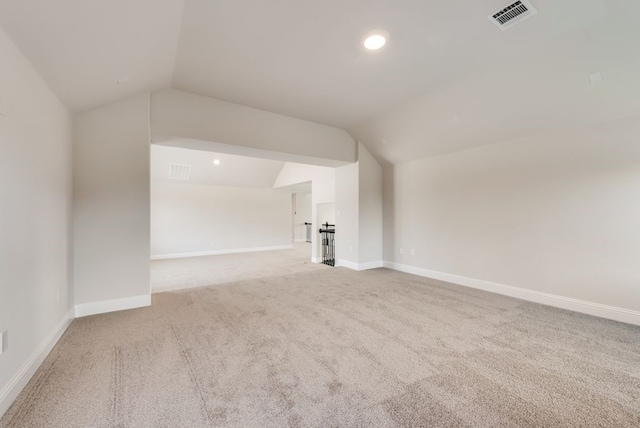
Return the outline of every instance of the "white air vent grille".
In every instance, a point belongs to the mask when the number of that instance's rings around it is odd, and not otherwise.
[[[169,178],[176,180],[189,180],[190,176],[191,165],[170,163],[169,172]]]
[[[504,30],[536,14],[537,10],[533,6],[529,0],[520,0],[511,4],[489,16],[488,19],[496,25],[500,29]]]

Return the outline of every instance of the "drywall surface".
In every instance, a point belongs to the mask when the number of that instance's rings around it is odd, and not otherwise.
[[[336,190],[336,177],[335,168],[320,166],[301,164],[286,162],[274,184],[273,188],[279,188],[304,183],[311,181],[312,185],[312,259],[317,261],[319,257],[318,244],[320,238],[318,231],[320,227],[317,217],[318,212],[317,205],[326,203],[335,204]]]
[[[75,304],[83,304],[150,294],[149,260],[150,231],[149,110],[149,95],[145,94],[78,115],[74,122],[74,258]]]
[[[311,193],[297,193],[295,196],[296,205],[295,203],[294,230],[294,240],[298,242],[305,241],[306,239],[306,227],[305,223],[311,223],[312,217],[312,213],[311,206],[312,208]]]
[[[358,262],[362,263],[381,262],[383,254],[383,232],[382,167],[365,147],[359,142],[358,153],[358,186],[359,192],[358,196],[359,206],[358,216],[359,220],[359,245]]]
[[[272,189],[233,187],[183,183],[178,182],[152,181],[151,186],[151,256],[208,252],[223,252],[227,250],[242,250],[290,245],[291,241],[291,193]]]
[[[631,310],[640,310],[640,268],[637,260],[640,249],[640,118],[635,118],[587,128],[552,133],[401,164],[385,170],[385,256],[387,260],[403,264]]]
[[[151,129],[155,139],[182,138],[234,145],[275,152],[287,153],[310,158],[326,159],[341,162],[355,162],[356,150],[356,143],[345,130],[222,101],[173,89],[154,92],[151,98]]]
[[[336,259],[358,264],[359,244],[359,164],[357,162],[346,166],[336,168],[336,211],[335,215],[336,223],[336,238],[335,242],[336,252]]]
[[[30,366],[30,360],[64,323],[73,304],[73,294],[71,276],[71,202],[72,198],[71,167],[71,115],[0,27],[0,101],[0,199],[2,203],[0,214],[0,332],[9,332],[6,338],[7,350],[0,355],[0,417],[29,378],[19,373],[31,374],[38,365]]]

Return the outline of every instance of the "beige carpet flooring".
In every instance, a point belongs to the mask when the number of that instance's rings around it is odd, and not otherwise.
[[[153,307],[76,319],[0,424],[2,428],[25,427],[640,427],[640,328],[381,269],[363,272],[334,268],[154,295]]]
[[[308,272],[329,267],[311,262],[311,243],[294,243],[291,249],[234,254],[159,260],[151,260],[151,285],[153,293],[235,282],[301,272]]]

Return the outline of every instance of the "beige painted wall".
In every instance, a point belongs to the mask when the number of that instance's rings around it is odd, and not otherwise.
[[[150,240],[149,161],[150,142],[149,129],[149,95],[145,94],[78,115],[74,122],[74,269],[76,304],[83,304],[150,294],[149,251]]]
[[[159,181],[151,181],[151,256],[173,254],[236,250],[291,245],[291,193],[272,189],[219,186]]]
[[[385,259],[417,267],[633,310],[640,310],[640,272],[638,261],[640,250],[640,118],[635,118],[577,130],[557,132],[406,163],[385,169],[384,203]]]
[[[0,332],[8,331],[6,352],[0,355],[0,417],[19,390],[3,390],[19,372],[50,334],[54,333],[66,317],[73,305],[73,294],[71,274],[71,115],[0,27],[0,96],[3,106],[0,120]],[[9,392],[5,399],[2,392]]]

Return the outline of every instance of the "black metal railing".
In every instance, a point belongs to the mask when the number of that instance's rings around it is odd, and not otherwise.
[[[312,235],[311,237],[312,231],[312,223],[305,222],[306,230],[306,242],[312,243]]]
[[[319,233],[321,234],[322,244],[322,263],[331,266],[335,266],[335,225],[328,224],[328,223],[322,224],[323,228],[319,229]]]

